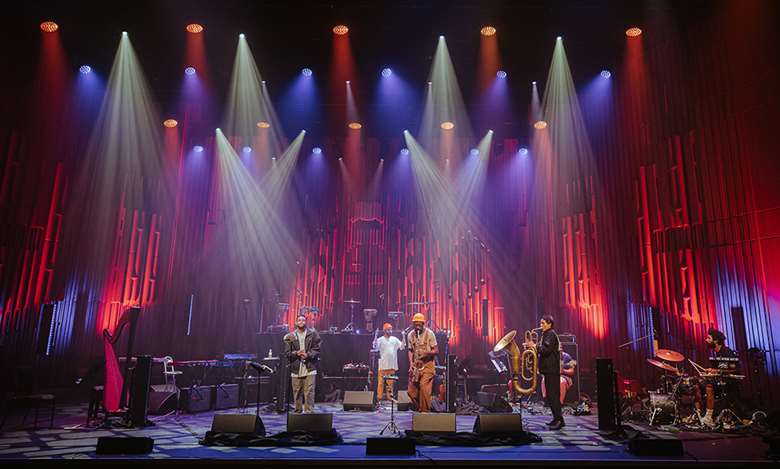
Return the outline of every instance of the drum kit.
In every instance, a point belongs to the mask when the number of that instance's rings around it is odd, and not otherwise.
[[[736,396],[733,395],[734,384],[743,380],[745,376],[734,373],[733,370],[721,370],[702,367],[692,360],[688,359],[694,370],[695,375],[690,375],[684,371],[683,365],[686,360],[685,356],[673,350],[665,349],[658,349],[654,358],[648,358],[647,363],[664,371],[659,387],[654,391],[649,391],[649,403],[650,407],[649,424],[654,425],[697,424],[701,427],[701,422],[696,413],[694,405],[696,393],[696,387],[701,384],[712,385],[715,392],[716,400],[720,400],[726,406],[719,415],[735,415],[731,407]]]

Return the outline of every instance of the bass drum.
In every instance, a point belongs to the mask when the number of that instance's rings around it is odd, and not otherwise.
[[[675,423],[677,416],[677,407],[673,395],[651,391],[649,392],[650,400],[650,425],[669,425]]]

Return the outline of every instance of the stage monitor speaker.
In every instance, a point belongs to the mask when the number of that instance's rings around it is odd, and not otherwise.
[[[476,403],[491,412],[500,412],[504,413],[508,412],[512,412],[512,408],[503,396],[489,392],[477,391]],[[506,385],[500,385],[505,389]]]
[[[149,397],[149,413],[156,415],[165,414],[177,410],[178,401],[177,396],[179,395],[178,388],[173,385],[152,385]]]
[[[475,421],[473,429],[474,433],[483,434],[515,434],[523,432],[522,417],[520,413],[514,414],[500,414],[496,415],[490,414],[479,414]]]
[[[214,391],[215,395],[214,402],[214,407],[216,410],[220,410],[238,407],[239,403],[239,388],[238,384],[221,384],[216,386]]]
[[[616,376],[612,360],[607,358],[596,358],[597,385],[598,424],[599,430],[605,430],[610,431],[617,429],[617,413]]]
[[[332,425],[333,415],[329,413],[321,413],[297,414],[289,413],[287,419],[287,431],[290,432],[296,431],[315,432],[328,432],[332,431]]]
[[[49,355],[51,351],[54,323],[54,313],[55,305],[52,303],[46,303],[41,306],[41,311],[39,316],[36,351],[38,355]]]
[[[374,392],[370,391],[345,391],[343,403],[343,409],[346,411],[358,410],[359,411],[374,411]]]
[[[142,427],[147,425],[147,416],[149,405],[149,397],[152,361],[152,356],[145,355],[136,357],[136,363],[132,375],[132,381],[130,389],[130,396],[129,413],[132,426],[137,427]]]
[[[181,402],[180,406],[186,413],[194,413],[208,411],[212,409],[212,397],[214,390],[214,386],[197,386],[189,388],[186,387],[181,389]]]
[[[399,390],[397,396],[396,410],[401,411],[406,411],[410,410],[411,400],[408,394],[408,390]]]
[[[412,420],[412,430],[416,432],[433,433],[456,433],[456,413],[414,413]]]
[[[112,437],[105,436],[97,438],[96,453],[99,455],[128,455],[147,454],[153,452],[154,440],[148,437]]]
[[[384,455],[407,456],[414,456],[416,453],[416,446],[414,440],[407,438],[400,438],[390,437],[386,438],[376,437],[368,437],[366,440],[366,455],[379,456]]]
[[[683,444],[682,440],[675,438],[636,438],[628,442],[628,451],[633,454],[639,456],[677,457],[682,457],[684,454]]]
[[[211,432],[226,433],[253,434],[261,436],[265,436],[266,432],[263,422],[257,415],[251,414],[217,414],[213,416]]]

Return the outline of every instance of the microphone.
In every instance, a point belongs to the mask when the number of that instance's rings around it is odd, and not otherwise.
[[[268,366],[267,365],[252,361],[251,361],[247,363],[259,373],[261,372],[265,372],[269,374],[273,374],[274,370]]]

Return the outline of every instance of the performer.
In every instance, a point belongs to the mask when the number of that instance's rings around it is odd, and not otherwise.
[[[434,332],[425,326],[425,318],[422,313],[418,313],[413,316],[414,328],[407,336],[409,363],[409,375],[408,394],[412,404],[418,412],[429,412],[431,408],[432,386],[435,373],[435,358],[438,353],[438,347]]]
[[[552,409],[553,419],[548,425],[550,430],[558,430],[565,426],[561,408],[561,391],[560,387],[561,369],[560,344],[558,337],[554,329],[554,318],[550,315],[545,315],[540,320],[540,327],[542,331],[542,335],[537,345],[536,345],[539,357],[539,372],[543,375],[547,405]]]
[[[568,353],[561,351],[561,363],[562,367],[560,379],[560,402],[562,406],[565,401],[566,395],[573,384],[573,380],[575,375],[575,368],[577,365],[576,361]],[[543,397],[546,399],[546,389],[544,386],[544,378],[542,378],[543,383],[542,392]]]
[[[694,386],[694,405],[698,414],[701,415],[702,387],[704,387],[706,398],[706,409],[704,417],[701,420],[703,424],[709,427],[714,427],[716,423],[713,418],[715,403],[715,397],[713,383],[704,381],[698,386]],[[737,354],[731,349],[725,345],[726,336],[722,332],[711,327],[705,340],[707,347],[710,351],[710,356],[720,358],[736,358]],[[709,372],[716,373],[716,369],[708,369]],[[731,392],[735,391],[732,386]]]
[[[299,315],[296,320],[296,329],[284,337],[285,353],[289,361],[291,373],[292,389],[295,405],[295,413],[302,412],[301,401],[303,401],[303,410],[308,413],[313,411],[315,392],[316,363],[319,359],[321,339],[317,331],[307,327],[307,319],[305,315]]]
[[[374,348],[379,351],[377,395],[377,401],[382,401],[384,397],[385,381],[385,376],[397,374],[398,366],[397,352],[404,348],[402,341],[392,335],[392,325],[386,322],[383,326],[383,336],[378,338]],[[388,384],[387,394],[388,398],[393,398],[393,383],[391,380]]]

